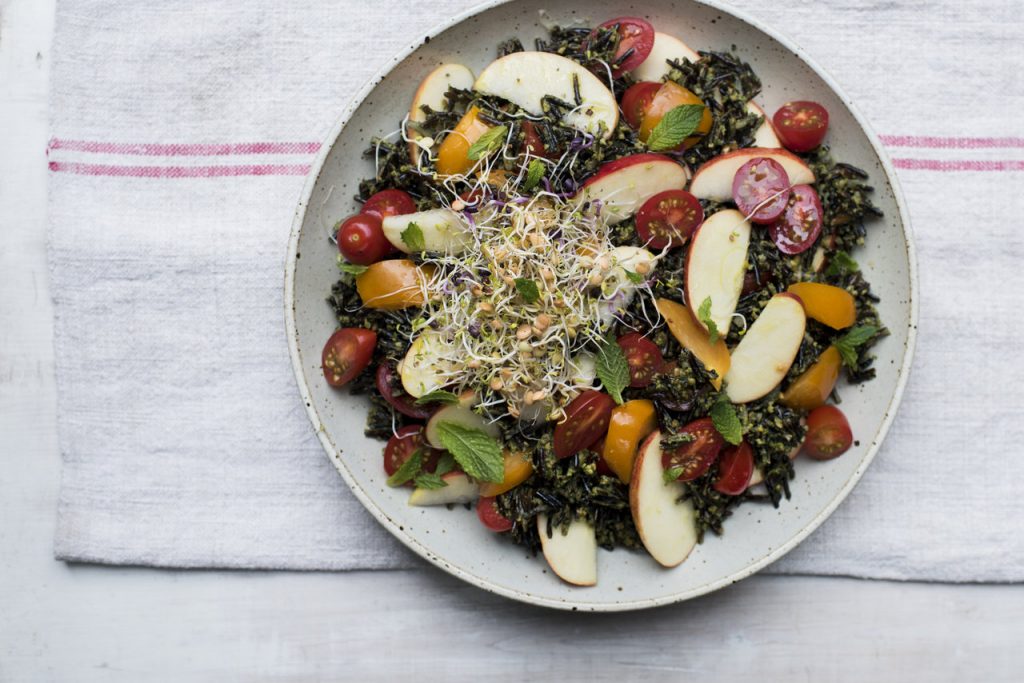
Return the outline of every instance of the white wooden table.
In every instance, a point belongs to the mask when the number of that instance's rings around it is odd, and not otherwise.
[[[612,615],[565,614],[515,604],[463,584],[434,569],[395,572],[309,573],[178,571],[64,565],[53,560],[51,548],[60,465],[55,423],[51,309],[45,253],[47,92],[53,0],[0,0],[0,681],[225,681],[396,680],[411,673],[431,682],[481,678],[496,680],[782,680],[783,674],[793,681],[1024,680],[1024,586],[906,584],[811,577],[755,577],[731,588],[687,604],[639,613]]]

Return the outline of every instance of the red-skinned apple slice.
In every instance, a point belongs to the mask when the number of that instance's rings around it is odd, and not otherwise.
[[[756,115],[762,117],[762,123],[755,132],[753,141],[754,147],[761,148],[782,148],[782,144],[774,130],[772,125],[770,119],[762,108],[752,101],[748,101],[747,106],[748,112]]]
[[[616,224],[634,215],[647,199],[663,191],[683,188],[689,177],[687,169],[669,157],[660,154],[642,153],[621,158],[603,165],[596,174],[586,181],[577,196],[579,201],[591,201],[600,200],[602,204],[601,210],[609,224]]]
[[[654,431],[642,444],[635,459],[630,488],[630,507],[638,533],[646,549],[657,562],[666,567],[675,567],[685,560],[697,542],[696,516],[691,501],[677,502],[683,492],[683,484],[664,481],[660,431]]]
[[[450,472],[441,476],[447,485],[441,488],[433,489],[415,488],[409,497],[408,504],[412,506],[431,506],[466,503],[476,501],[479,497],[479,484],[471,479],[464,472]]]
[[[742,165],[754,158],[770,158],[782,165],[789,177],[791,185],[814,184],[815,178],[810,168],[796,155],[781,149],[771,149],[755,147],[741,149],[713,158],[702,165],[693,176],[689,191],[698,198],[719,201],[732,201],[732,184],[736,173]]]
[[[537,528],[541,543],[542,551],[553,572],[567,583],[580,586],[594,586],[597,580],[597,547],[595,529],[588,523],[581,520],[573,520],[564,534],[560,527],[553,528],[551,538],[547,533],[547,516],[541,513],[537,518]]]
[[[670,71],[668,60],[680,62],[688,61],[695,62],[700,59],[700,55],[674,36],[659,32],[655,32],[653,46],[649,55],[632,73],[636,81],[649,81],[660,82]]]
[[[789,370],[802,342],[806,324],[806,315],[799,297],[789,293],[780,293],[771,299],[751,326],[732,353],[730,368],[725,378],[725,390],[732,403],[745,403],[763,397],[777,387]]]
[[[471,70],[460,64],[452,63],[441,65],[426,76],[417,90],[414,94],[409,114],[409,121],[414,122],[423,122],[427,116],[421,107],[426,106],[434,110],[444,110],[446,102],[445,95],[450,87],[467,90],[472,88],[475,79]],[[417,159],[417,151],[419,147],[413,142],[409,143],[410,158]],[[416,139],[420,136],[410,129],[409,136]]]
[[[739,211],[728,209],[716,213],[705,219],[693,235],[686,262],[686,289],[687,301],[691,309],[696,312],[707,298],[711,300],[711,319],[715,324],[721,336],[727,335],[738,300],[742,290],[751,228],[750,224]]]

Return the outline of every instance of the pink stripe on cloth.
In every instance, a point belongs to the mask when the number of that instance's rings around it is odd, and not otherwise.
[[[282,175],[286,176],[305,175],[310,171],[310,165],[298,164],[255,164],[224,166],[123,166],[104,164],[92,164],[72,162],[55,162],[49,162],[49,169],[54,172],[64,172],[82,175],[124,177],[153,178],[209,178],[251,176],[267,176]]]
[[[1014,137],[951,137],[929,136],[899,135],[881,135],[880,138],[886,146],[902,147],[948,149],[1024,148],[1024,138]]]
[[[928,159],[896,158],[892,162],[896,168],[910,170],[924,170],[950,172],[961,171],[1024,171],[1024,160],[934,160]]]
[[[312,154],[317,152],[321,146],[319,142],[273,142],[269,141],[233,143],[129,143],[63,139],[55,137],[49,141],[48,150],[63,150],[80,152],[145,156],[219,156],[257,154]]]

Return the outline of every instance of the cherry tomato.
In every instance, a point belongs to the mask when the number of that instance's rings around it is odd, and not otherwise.
[[[402,391],[398,394],[395,392],[401,389],[401,382],[390,363],[384,362],[378,366],[375,377],[376,387],[380,395],[393,407],[400,413],[414,419],[426,420],[434,412],[426,406],[415,405],[415,399]]]
[[[632,332],[618,338],[617,342],[624,354],[629,365],[630,381],[629,387],[640,388],[649,385],[654,379],[657,374],[663,370],[664,359],[658,347],[653,342],[637,332]]]
[[[734,177],[732,187],[732,196],[739,210],[753,223],[770,224],[780,217],[786,209],[789,196],[790,181],[787,173],[780,163],[768,158],[755,158],[741,166]]]
[[[793,187],[784,214],[769,227],[771,237],[777,248],[782,252],[789,255],[799,254],[810,248],[818,238],[822,230],[823,214],[821,203],[815,190],[810,185],[798,185]]]
[[[481,497],[477,504],[477,511],[478,517],[483,525],[489,530],[500,533],[509,531],[513,527],[513,522],[499,512],[497,508],[495,497]]]
[[[787,149],[796,152],[807,152],[819,146],[825,137],[830,119],[827,110],[821,105],[812,101],[794,101],[784,105],[775,113],[772,122],[780,140]]]
[[[373,195],[363,204],[362,213],[376,216],[382,220],[386,217],[414,213],[416,209],[416,205],[412,196],[402,190],[394,189],[386,189]]]
[[[683,190],[667,190],[654,195],[644,202],[636,215],[636,226],[638,234],[644,242],[654,249],[662,249],[669,246],[676,247],[684,245],[691,235],[702,222],[704,218],[703,210],[699,201],[695,196]]]
[[[644,81],[635,84],[627,89],[622,97],[621,108],[623,116],[627,122],[634,128],[640,128],[643,117],[652,100],[661,87],[661,83],[648,81]]]
[[[720,433],[716,430],[710,417],[706,417],[693,421],[682,428],[681,433],[688,434],[693,437],[692,441],[685,443],[674,449],[663,452],[662,463],[665,471],[676,467],[682,468],[678,481],[691,481],[703,475],[710,467],[718,456],[725,443]]]
[[[576,397],[566,408],[566,419],[555,426],[554,435],[554,454],[559,458],[570,457],[578,452],[595,444],[607,431],[612,411],[616,404],[608,394],[595,390],[588,390]]]
[[[422,449],[423,454],[422,469],[431,473],[435,470],[440,458],[440,452],[425,445],[422,425],[408,425],[398,430],[388,441],[384,450],[384,470],[389,477],[395,474],[398,470],[418,449]]]
[[[342,387],[360,374],[370,363],[377,340],[376,332],[363,328],[342,328],[333,333],[325,345],[322,354],[322,367],[326,381],[333,387]]]
[[[815,409],[808,414],[807,419],[808,432],[802,449],[812,458],[816,460],[829,460],[845,453],[852,446],[853,437],[851,428],[847,419],[840,409],[832,405],[825,405]]]
[[[605,448],[605,438],[601,437],[590,449],[598,454],[596,469],[597,474],[601,475],[614,477],[616,476],[614,472],[602,456]]]
[[[651,24],[643,19],[635,17],[621,17],[602,23],[599,28],[616,29],[619,35],[619,44],[615,55],[610,65],[613,75],[616,79],[623,74],[634,69],[644,62],[650,54],[654,43],[655,33]]]
[[[525,119],[522,123],[522,129],[524,137],[521,151],[525,154],[527,152],[533,156],[547,157],[548,154],[542,139],[538,133],[533,122]]]
[[[362,265],[370,265],[379,261],[393,250],[393,245],[388,241],[383,232],[381,219],[375,215],[367,214],[358,214],[349,218],[342,223],[337,234],[337,241],[339,249],[344,258],[351,263]]]
[[[725,449],[718,461],[718,475],[713,484],[714,489],[724,494],[734,496],[743,493],[747,488],[753,475],[754,467],[753,449],[744,441],[737,446]]]

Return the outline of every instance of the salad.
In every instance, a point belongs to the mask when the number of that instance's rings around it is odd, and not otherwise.
[[[697,52],[642,19],[624,16],[593,27],[554,28],[528,51],[516,38],[497,45],[497,59],[475,74],[460,64],[445,64],[426,75],[397,131],[369,146],[376,174],[360,183],[361,210],[334,226],[341,276],[328,298],[340,325],[324,346],[322,365],[327,383],[370,396],[366,434],[384,440],[382,472],[391,487],[410,487],[409,505],[473,505],[484,527],[544,555],[555,574],[573,585],[596,583],[599,547],[643,550],[664,567],[677,566],[742,503],[780,504],[787,499],[798,453],[821,461],[840,456],[855,442],[835,388],[841,374],[854,383],[873,378],[871,346],[887,333],[877,315],[874,297],[852,254],[866,237],[865,223],[881,215],[870,201],[866,173],[833,159],[826,145],[829,112],[814,101],[787,102],[770,118],[754,101],[762,86],[752,67],[728,52]]]

